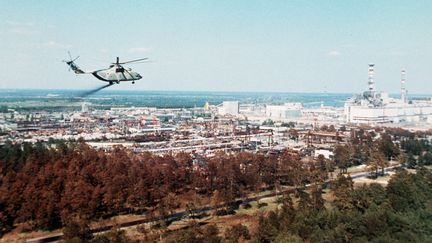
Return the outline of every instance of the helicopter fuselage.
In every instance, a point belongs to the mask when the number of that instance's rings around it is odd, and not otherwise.
[[[136,72],[135,72],[130,69],[125,69],[124,67],[120,66],[113,66],[109,68],[92,72],[92,75],[96,77],[98,79],[103,81],[112,83],[116,82],[117,83],[125,81],[131,81],[133,82],[142,78],[142,76]]]

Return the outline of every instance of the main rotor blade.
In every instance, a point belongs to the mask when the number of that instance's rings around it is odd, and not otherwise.
[[[155,61],[145,60],[141,61],[140,61],[129,63],[126,64],[131,65],[146,63],[155,63]]]
[[[95,93],[101,90],[113,85],[113,84],[110,83],[106,85],[100,87],[86,92],[81,95],[81,97],[86,97]]]
[[[116,64],[124,64],[136,62],[141,61],[147,60],[149,58],[140,58],[142,59],[137,59],[129,61],[123,62],[119,62]]]
[[[71,55],[70,51],[68,51],[68,55],[69,55],[71,61],[73,59]]]

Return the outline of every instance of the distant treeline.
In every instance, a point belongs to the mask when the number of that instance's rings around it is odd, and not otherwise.
[[[1,105],[0,108],[0,113],[4,113],[8,112],[8,107],[3,105]]]

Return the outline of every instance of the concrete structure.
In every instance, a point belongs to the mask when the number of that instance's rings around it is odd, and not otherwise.
[[[301,112],[304,106],[300,103],[286,103],[282,105],[267,105],[266,108],[266,117],[274,119],[286,119],[290,118],[299,117],[301,116]]]
[[[89,103],[85,102],[84,101],[81,105],[81,112],[84,113],[89,112]]]
[[[331,151],[327,149],[315,149],[314,154],[313,154],[316,159],[319,155],[323,155],[325,159],[331,159],[333,157],[334,153]]]
[[[374,84],[374,65],[370,63],[368,71],[368,91],[366,91],[360,95],[356,95],[346,101],[344,108],[345,121],[349,123],[365,123],[369,124],[386,123],[401,123],[406,122],[410,123],[423,122],[432,122],[432,100],[428,99],[414,100],[408,101],[407,96],[406,87],[405,89],[406,74],[405,70],[402,70],[401,77],[401,99],[390,98],[387,93],[375,91]]]
[[[404,103],[408,103],[407,91],[405,86],[406,78],[406,72],[403,68],[401,71],[401,101]]]
[[[239,101],[223,101],[223,103],[218,108],[218,114],[221,115],[232,115],[236,116],[239,115]]]

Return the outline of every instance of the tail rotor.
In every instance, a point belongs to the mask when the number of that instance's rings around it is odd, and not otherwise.
[[[72,56],[69,50],[68,53],[70,59],[68,60],[61,60],[66,63],[69,67],[68,71],[70,71],[71,69],[77,74],[81,74],[85,72],[81,70],[74,62],[75,61],[81,56],[78,56],[74,58],[72,58]]]

